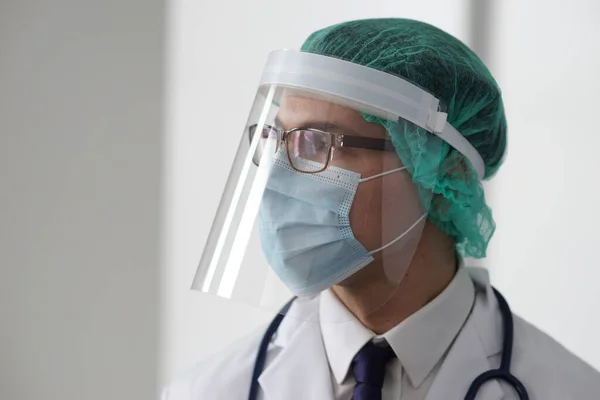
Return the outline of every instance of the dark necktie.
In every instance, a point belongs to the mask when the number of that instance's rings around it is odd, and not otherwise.
[[[396,355],[390,347],[379,347],[369,342],[357,353],[353,360],[352,365],[353,373],[357,383],[354,388],[352,400],[382,400],[382,390],[385,374],[385,370],[386,364]]]

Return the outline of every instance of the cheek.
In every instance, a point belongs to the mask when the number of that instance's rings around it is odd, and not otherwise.
[[[359,184],[350,213],[350,222],[352,230],[357,240],[360,242],[369,250],[376,248],[376,244],[381,242],[382,238],[381,219],[383,207],[382,184],[381,180],[374,180]]]
[[[407,172],[401,171],[363,183],[359,185],[350,213],[350,223],[355,236],[369,251],[378,248],[394,239],[410,227],[424,213],[424,208],[421,203],[416,186]]]

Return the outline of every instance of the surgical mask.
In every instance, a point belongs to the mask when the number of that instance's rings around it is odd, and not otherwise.
[[[369,251],[355,238],[350,226],[349,213],[359,184],[377,178],[406,169],[404,167],[395,169],[367,178],[361,179],[358,173],[341,168],[329,166],[327,170],[316,174],[299,173],[292,168],[284,152],[279,152],[275,155],[261,204],[259,215],[259,227],[263,251],[269,264],[294,295],[303,296],[313,295],[341,282],[373,261],[372,255],[397,242],[427,217],[425,212],[414,224],[393,240],[380,248]]]

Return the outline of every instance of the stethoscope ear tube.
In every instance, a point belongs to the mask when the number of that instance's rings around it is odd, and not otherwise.
[[[502,380],[508,383],[516,392],[520,400],[529,400],[528,394],[522,382],[510,373],[510,366],[512,357],[512,353],[514,334],[514,327],[512,313],[508,304],[500,292],[493,288],[494,293],[498,303],[502,318],[503,324],[503,341],[500,368],[487,371],[479,375],[471,384],[464,399],[467,400],[475,400],[478,392],[485,382],[492,380]]]
[[[487,381],[494,380],[502,380],[508,383],[516,392],[520,400],[529,400],[528,394],[523,384],[514,376],[508,372],[498,369],[494,369],[485,372],[478,376],[471,384],[465,396],[464,400],[475,400],[477,394],[480,389]]]

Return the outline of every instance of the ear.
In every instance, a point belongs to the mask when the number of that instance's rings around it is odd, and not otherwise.
[[[452,201],[463,201],[465,195],[469,196],[471,192],[465,192],[461,187],[467,188],[471,187],[473,183],[473,179],[478,180],[478,176],[475,170],[464,156],[455,150],[453,150],[442,164],[438,176],[438,180],[445,180],[447,183],[443,187],[443,193],[435,193],[432,198],[431,203],[431,207],[442,221],[449,221],[448,212]],[[464,182],[464,184],[453,185],[449,182]]]
[[[448,156],[442,165],[442,174],[440,174],[441,179],[448,178],[465,182],[465,186],[470,186],[473,179],[479,180],[477,173],[474,168],[466,158],[464,155],[453,149]]]

